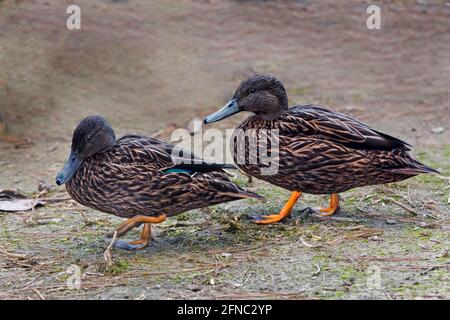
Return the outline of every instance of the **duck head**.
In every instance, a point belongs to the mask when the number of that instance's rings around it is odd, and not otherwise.
[[[240,84],[231,100],[223,107],[203,120],[205,124],[211,123],[219,121],[239,112],[244,111],[252,112],[257,116],[267,120],[273,119],[279,116],[288,109],[288,98],[284,87],[280,81],[273,76],[265,75],[254,75],[245,80]]]
[[[98,153],[104,152],[111,148],[115,143],[115,135],[113,129],[103,117],[99,116],[89,116],[81,121],[76,128],[73,135],[70,155],[63,168],[57,176],[56,181],[57,185],[62,185],[70,180],[76,172],[84,160]]]

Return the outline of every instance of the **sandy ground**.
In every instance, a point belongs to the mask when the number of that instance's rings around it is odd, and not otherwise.
[[[0,112],[8,128],[0,140],[0,189],[16,189],[31,197],[65,198],[68,194],[52,182],[68,154],[73,129],[82,117],[100,113],[110,120],[118,135],[129,133],[153,134],[171,124],[182,129],[193,117],[203,117],[225,103],[241,80],[253,73],[270,73],[282,79],[288,90],[290,103],[320,103],[354,116],[381,130],[410,142],[418,159],[441,171],[441,175],[421,176],[393,185],[363,188],[343,193],[342,211],[334,217],[300,219],[301,209],[325,204],[325,197],[306,195],[297,206],[292,219],[278,225],[256,226],[247,219],[254,213],[276,213],[288,196],[287,192],[259,181],[248,182],[247,178],[238,174],[234,180],[268,197],[265,201],[242,201],[182,214],[154,228],[154,243],[142,252],[113,251],[113,265],[105,265],[103,252],[108,244],[103,235],[112,229],[121,219],[80,206],[70,200],[47,204],[34,212],[0,213],[0,298],[32,299],[85,298],[91,299],[240,298],[272,298],[289,299],[312,298],[368,299],[449,298],[449,214],[450,180],[450,6],[443,1],[387,1],[382,3],[382,30],[372,31],[365,28],[367,3],[360,1],[347,1],[341,4],[330,1],[79,1],[82,11],[82,30],[65,29],[65,10],[70,1],[5,1],[0,1]],[[234,127],[246,115],[241,115],[213,126],[222,129]],[[45,182],[50,192],[38,193],[39,181]],[[80,273],[80,288],[72,286],[78,269]],[[161,138],[170,139],[169,131],[164,131]],[[126,237],[138,237],[138,229]]]

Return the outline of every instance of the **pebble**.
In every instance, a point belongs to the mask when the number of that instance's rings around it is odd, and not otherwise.
[[[387,218],[386,223],[392,225],[397,224],[397,221],[392,219],[388,219]]]
[[[444,132],[444,128],[442,127],[437,127],[433,128],[429,131],[432,131],[430,132],[436,134],[440,134]]]
[[[381,241],[382,239],[378,236],[374,235],[376,236],[372,236],[368,238],[369,240],[374,241]]]

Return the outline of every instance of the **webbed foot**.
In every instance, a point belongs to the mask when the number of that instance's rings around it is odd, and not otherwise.
[[[151,223],[160,223],[165,221],[166,217],[163,213],[162,215],[156,217],[138,216],[133,217],[120,224],[119,227],[114,231],[117,232],[117,236],[121,236],[125,234],[133,228],[142,224],[143,226],[140,239],[132,241],[122,240],[115,240],[114,247],[123,249],[132,250],[140,250],[146,248],[152,238],[151,233]],[[112,237],[115,232],[107,234],[107,237]]]
[[[148,245],[149,241],[135,240],[136,241],[118,240],[114,243],[114,247],[117,248],[129,250],[140,250],[145,249]]]
[[[291,195],[288,201],[278,214],[262,216],[258,216],[252,219],[257,224],[270,224],[274,223],[279,222],[291,214],[292,209],[297,201],[300,197],[302,193],[297,191],[294,191]]]
[[[318,210],[320,212],[325,212],[321,214],[317,214],[320,216],[329,216],[334,214],[339,208],[339,198],[338,194],[332,194],[330,197],[330,203],[328,208],[320,208],[315,210]]]

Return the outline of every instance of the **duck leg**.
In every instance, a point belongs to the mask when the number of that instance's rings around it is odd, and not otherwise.
[[[149,223],[144,223],[144,225],[141,232],[141,238],[137,240],[132,241],[122,240],[117,240],[114,245],[117,248],[125,249],[130,250],[139,250],[143,249],[148,246],[148,244],[151,238],[151,224]]]
[[[151,223],[160,223],[165,221],[166,217],[163,213],[162,215],[155,217],[150,217],[138,215],[127,220],[121,224],[119,226],[116,230],[117,232],[117,236],[121,236],[123,235],[135,227],[144,224],[141,233],[141,238],[137,240],[132,241],[122,240],[117,240],[114,245],[115,247],[124,249],[133,250],[138,250],[143,249],[148,246],[148,244],[151,238]]]
[[[275,223],[280,221],[291,214],[292,209],[297,201],[300,197],[302,193],[298,191],[294,191],[287,202],[278,214],[262,216],[262,219],[253,221],[258,224],[270,224]]]
[[[335,213],[339,207],[339,198],[338,194],[335,193],[330,196],[330,200],[329,207],[327,208],[323,208],[317,209],[321,212],[325,212],[322,214],[318,214],[321,216],[329,216]]]

